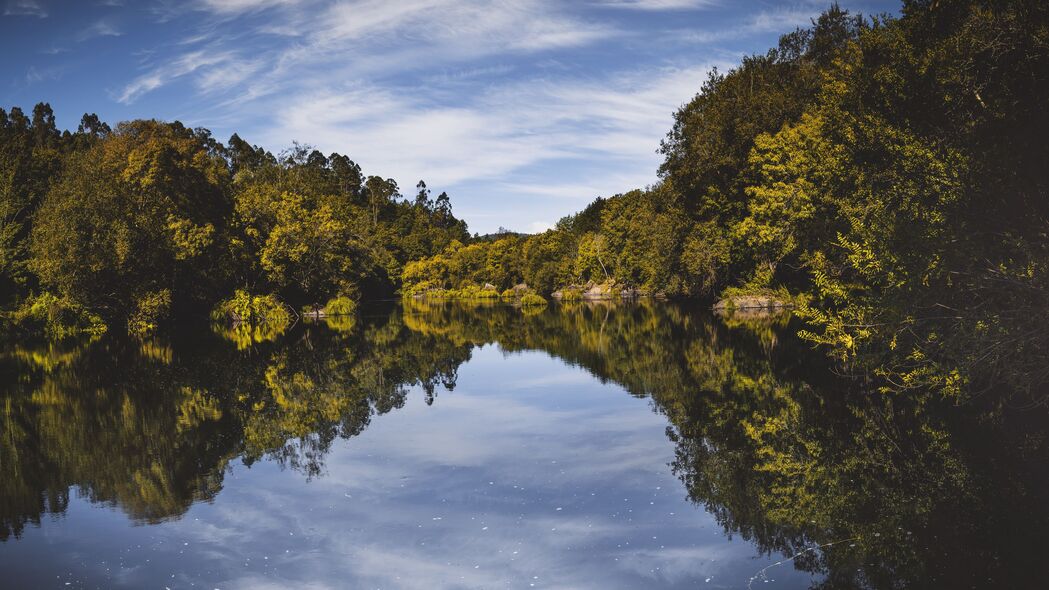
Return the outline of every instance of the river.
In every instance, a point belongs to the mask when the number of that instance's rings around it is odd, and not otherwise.
[[[835,374],[819,351],[796,339],[790,318],[720,318],[704,310],[666,303],[552,305],[545,309],[408,301],[403,304],[365,305],[355,317],[299,324],[285,333],[188,329],[163,338],[43,342],[8,341],[0,351],[0,479],[0,586],[14,588],[925,588],[1039,587],[1049,544],[1049,452],[1044,411],[946,403],[877,393],[868,379]]]

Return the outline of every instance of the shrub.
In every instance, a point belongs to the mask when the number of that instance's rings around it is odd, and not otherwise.
[[[168,288],[153,292],[150,292],[135,298],[135,310],[128,319],[128,331],[132,334],[144,334],[156,329],[158,324],[169,316],[171,304],[171,292]]]
[[[325,316],[324,321],[327,326],[335,331],[346,332],[352,330],[356,323],[356,318],[354,314],[356,307],[356,303],[348,297],[340,296],[329,300],[324,307]]]
[[[274,295],[256,296],[238,289],[232,297],[217,304],[210,315],[214,322],[213,329],[224,337],[236,343],[237,347],[242,350],[256,343],[274,340],[286,331],[292,320],[290,310]]]
[[[245,324],[268,324],[276,326],[287,326],[291,321],[291,315],[287,307],[274,295],[256,296],[242,290],[237,290],[234,296],[217,304],[210,315],[214,321],[226,321]]]
[[[106,331],[106,325],[100,317],[91,313],[81,306],[72,302],[67,298],[46,292],[36,296],[30,296],[12,315],[12,319],[15,324],[30,331],[41,331],[49,336],[58,338],[81,334],[99,335]]]
[[[521,297],[520,303],[522,307],[538,307],[547,305],[547,300],[537,294],[529,293]]]
[[[356,303],[348,297],[342,296],[338,296],[328,301],[324,308],[326,316],[350,315],[354,313],[356,308]]]
[[[564,289],[561,296],[560,300],[563,302],[572,302],[581,301],[582,297],[581,292],[577,289]]]

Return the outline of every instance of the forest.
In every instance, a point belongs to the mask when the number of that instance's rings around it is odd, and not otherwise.
[[[698,82],[696,97],[679,109],[660,149],[663,159],[655,185],[600,199],[541,234],[471,237],[445,193],[434,198],[422,181],[407,198],[392,179],[367,175],[349,158],[296,145],[276,156],[234,135],[223,145],[208,130],[146,119],[110,126],[87,114],[76,131],[58,131],[49,105],[0,112],[0,304],[13,330],[66,334],[109,330],[143,334],[198,317],[239,318],[259,323],[307,308],[351,309],[355,301],[394,295],[448,297],[544,297],[598,283],[615,292],[712,302],[738,294],[761,294],[791,302],[804,325],[801,335],[847,368],[875,377],[885,391],[933,390],[948,396],[972,396],[1000,387],[1032,392],[1045,385],[1049,296],[1049,142],[1049,111],[1049,5],[1039,0],[906,0],[898,16],[862,16],[832,6],[806,28],[787,33],[765,54],[748,56],[736,67]]]

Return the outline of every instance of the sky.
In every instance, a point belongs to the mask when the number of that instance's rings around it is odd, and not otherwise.
[[[209,128],[223,142],[233,133],[276,153],[297,142],[351,157],[368,174],[394,178],[407,196],[422,178],[434,192],[448,191],[457,216],[466,219],[472,232],[489,233],[500,227],[527,232],[541,231],[595,199],[654,184],[660,162],[659,143],[673,123],[673,113],[693,97],[712,68],[729,70],[745,55],[765,52],[784,33],[808,24],[830,1],[671,0],[0,0],[0,107],[20,106],[28,112],[36,102],[50,102],[60,128],[75,129],[83,113],[96,113],[109,123],[138,118],[154,118]],[[899,2],[886,0],[838,0],[841,7],[866,14],[895,13]]]

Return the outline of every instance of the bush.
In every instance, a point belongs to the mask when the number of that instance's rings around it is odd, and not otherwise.
[[[481,289],[477,286],[472,284],[461,286],[454,298],[463,299],[475,299],[480,298]]]
[[[237,290],[232,298],[221,302],[212,310],[211,317],[215,321],[214,330],[226,338],[236,343],[237,347],[242,350],[256,343],[274,340],[286,331],[292,320],[290,311],[275,295],[255,296],[245,291]]]
[[[471,301],[499,299],[500,293],[495,289],[485,289],[473,284],[467,284],[458,289],[433,289],[418,293],[425,298],[434,299],[451,299]]]
[[[544,306],[548,304],[547,300],[537,294],[529,293],[521,297],[520,303],[522,307],[535,307]]]
[[[347,332],[353,329],[356,324],[356,318],[354,314],[356,307],[356,303],[348,297],[342,296],[328,300],[324,308],[324,322],[330,329],[341,332]]]
[[[582,296],[581,292],[577,289],[564,289],[561,296],[560,300],[563,302],[574,302],[582,300]]]
[[[234,323],[251,324],[270,324],[276,326],[287,326],[291,321],[291,315],[285,305],[274,295],[256,296],[242,290],[237,290],[234,296],[217,304],[210,315],[214,321],[226,321]]]
[[[325,314],[328,316],[350,315],[354,313],[356,308],[356,303],[348,297],[340,296],[329,300],[324,307]]]
[[[128,332],[132,334],[144,334],[156,329],[158,324],[169,316],[171,304],[171,292],[168,288],[158,291],[150,292],[135,298],[135,310],[128,319]]]
[[[98,335],[106,332],[107,326],[100,317],[91,313],[81,306],[72,302],[67,298],[46,292],[36,296],[31,296],[12,315],[13,322],[25,330],[43,332],[49,336],[58,338],[82,334]]]
[[[740,299],[755,298],[767,299],[770,304],[792,306],[796,306],[802,303],[806,298],[794,296],[783,286],[775,288],[765,287],[742,286],[744,287],[730,287],[722,290],[721,299],[718,305],[724,304],[724,308],[730,311],[735,308],[735,302]]]

